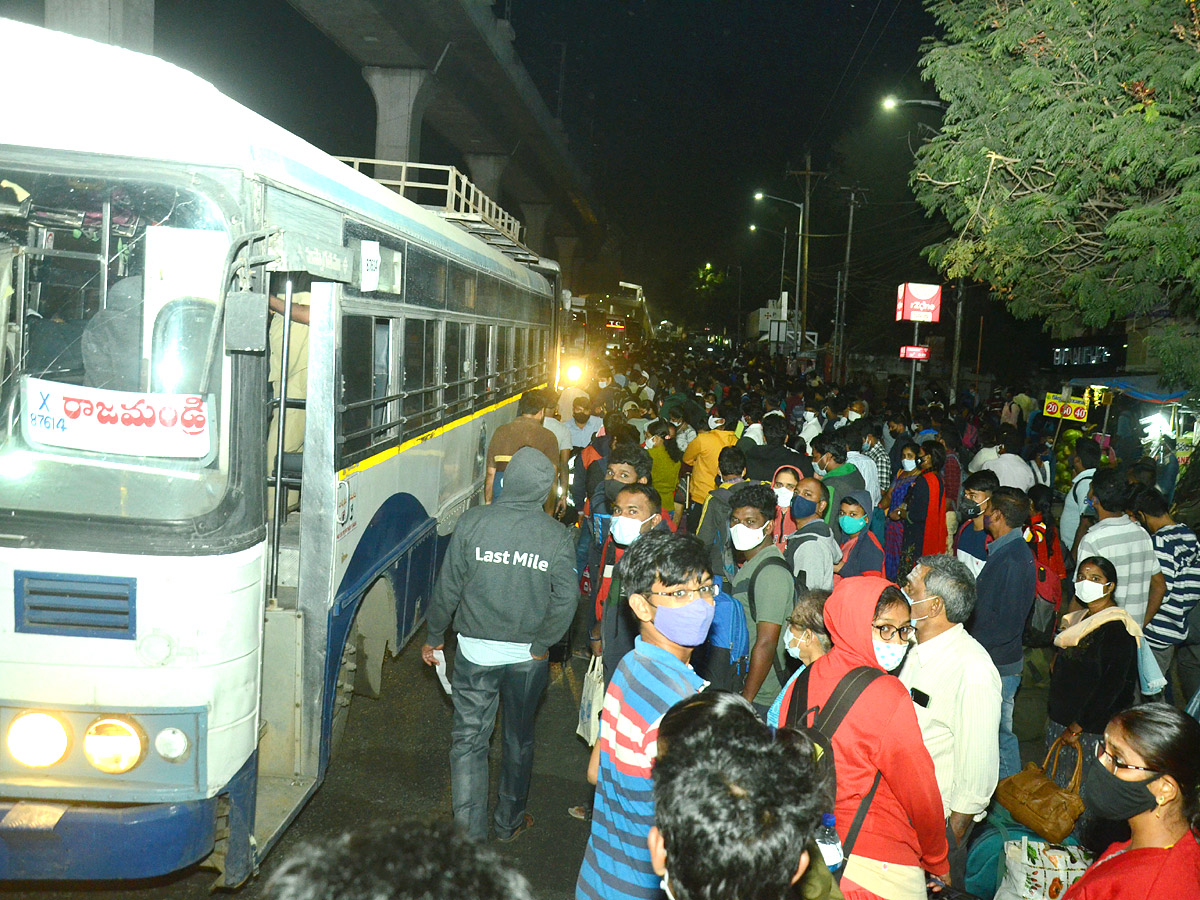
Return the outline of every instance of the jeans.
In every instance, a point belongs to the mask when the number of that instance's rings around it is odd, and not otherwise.
[[[1019,742],[1012,729],[1015,697],[1021,682],[1021,674],[1001,677],[1002,687],[1002,706],[999,730],[999,778],[1003,779],[1021,771],[1021,764]]]
[[[466,659],[460,652],[456,657],[452,678],[454,712],[450,757],[452,801],[455,822],[474,840],[486,841],[488,830],[487,818],[489,777],[488,762],[489,743],[494,728],[498,705],[503,702],[502,755],[497,802],[493,817],[497,838],[507,838],[523,822],[530,784],[534,746],[534,716],[548,680],[548,661],[531,659],[527,662],[496,666],[479,666]]]

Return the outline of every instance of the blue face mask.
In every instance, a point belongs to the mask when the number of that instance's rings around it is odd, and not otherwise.
[[[846,535],[853,535],[857,534],[865,528],[867,521],[865,518],[860,518],[855,516],[839,515],[838,522],[841,529]]]
[[[799,494],[793,496],[791,503],[791,511],[794,519],[798,520],[810,517],[816,513],[817,509],[817,503]]]
[[[697,647],[706,640],[715,612],[715,605],[701,597],[697,597],[690,602],[680,607],[655,606],[655,615],[653,623],[660,633],[669,640],[678,645],[688,647]]]

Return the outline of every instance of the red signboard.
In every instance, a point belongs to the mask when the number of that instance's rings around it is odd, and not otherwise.
[[[917,346],[908,345],[900,347],[900,359],[927,360],[930,358],[930,348],[927,346]]]
[[[905,283],[898,286],[896,312],[896,321],[908,321],[937,323],[940,317],[941,286],[915,283]]]

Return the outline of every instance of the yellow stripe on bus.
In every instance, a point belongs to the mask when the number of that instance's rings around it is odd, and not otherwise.
[[[339,481],[352,474],[365,471],[390,459],[402,452],[415,446],[519,400],[526,392],[518,394],[411,439],[398,446],[386,449],[356,464],[338,472]],[[532,390],[540,390],[546,387],[548,383],[543,383]]]

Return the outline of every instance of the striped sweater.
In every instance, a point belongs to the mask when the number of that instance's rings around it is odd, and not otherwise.
[[[1166,582],[1166,593],[1158,611],[1151,621],[1145,624],[1144,634],[1151,647],[1161,649],[1182,643],[1188,636],[1188,615],[1200,599],[1200,545],[1195,534],[1185,525],[1176,523],[1159,529],[1152,537],[1154,548]]]

